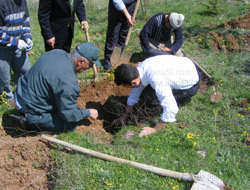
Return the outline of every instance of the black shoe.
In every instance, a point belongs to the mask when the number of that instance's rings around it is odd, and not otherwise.
[[[105,62],[104,69],[106,71],[111,71],[112,67],[112,66],[110,62]]]

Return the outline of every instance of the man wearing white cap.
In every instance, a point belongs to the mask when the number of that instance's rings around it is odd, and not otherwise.
[[[168,54],[182,56],[182,54],[179,50],[181,47],[183,43],[183,39],[182,26],[184,19],[184,15],[173,12],[171,13],[161,13],[157,14],[150,18],[150,19],[144,26],[141,32],[140,33],[140,40],[141,46],[143,50],[147,57],[151,57],[157,55],[161,55]],[[174,34],[174,41],[172,44],[171,36],[172,38],[172,34]]]

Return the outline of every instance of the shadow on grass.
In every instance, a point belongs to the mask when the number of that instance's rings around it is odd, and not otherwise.
[[[9,110],[3,114],[2,119],[2,124],[3,128],[5,131],[7,135],[9,135],[14,138],[23,137],[32,136],[36,136],[41,134],[42,133],[27,130],[26,126],[22,124],[18,121],[11,118],[10,115],[11,114],[13,114],[19,116],[19,114],[17,110],[15,109],[11,109],[13,110]]]

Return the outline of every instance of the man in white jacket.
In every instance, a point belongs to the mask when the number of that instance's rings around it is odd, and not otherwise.
[[[139,136],[143,136],[151,134],[165,127],[166,123],[176,121],[175,117],[180,107],[185,105],[191,101],[191,97],[195,95],[198,91],[200,78],[199,73],[194,63],[189,58],[170,55],[161,55],[150,58],[148,58],[136,67],[129,65],[123,64],[116,68],[115,73],[115,83],[118,85],[123,85],[133,87],[127,101],[127,108],[123,116],[112,123],[120,122],[125,120],[131,110],[132,106],[138,103],[141,94],[144,94],[144,98],[152,103],[158,100],[163,110],[160,120],[156,124],[153,128],[145,126]]]
[[[134,21],[132,21],[132,17],[135,7],[137,0],[110,0],[109,2],[108,17],[108,26],[107,30],[105,47],[104,56],[105,61],[104,66],[105,70],[110,70],[111,66],[110,59],[115,46],[122,48],[124,47],[125,42],[129,28],[129,26],[134,26]]]

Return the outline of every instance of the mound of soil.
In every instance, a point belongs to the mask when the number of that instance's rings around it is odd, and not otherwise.
[[[48,185],[47,174],[50,163],[49,150],[48,146],[40,141],[39,142],[40,136],[30,137],[26,137],[14,138],[6,134],[2,127],[0,129],[0,190],[12,190],[21,189],[25,190],[44,189],[48,189]]]
[[[226,27],[224,28],[230,29],[234,29],[238,28],[245,29],[250,29],[250,15],[247,15],[247,16],[239,18],[235,18],[228,22],[225,22],[224,26]]]
[[[250,29],[250,14],[244,17],[236,18],[228,22],[225,22],[224,25],[219,26],[218,28],[222,28],[227,29],[229,30],[229,33],[225,34],[224,33],[210,32],[209,34],[211,41],[211,48],[212,48],[217,51],[222,50],[226,53],[237,51],[245,50],[249,51],[250,47],[250,35],[249,33],[238,36],[233,35],[230,31],[230,29]]]

